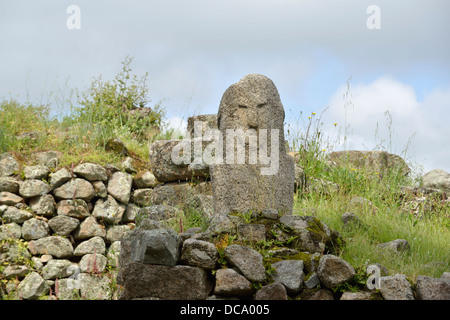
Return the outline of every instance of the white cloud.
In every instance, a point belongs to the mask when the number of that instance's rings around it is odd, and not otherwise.
[[[423,100],[419,101],[412,87],[390,77],[381,77],[371,83],[350,85],[350,91],[345,84],[330,98],[329,108],[324,114],[323,118],[325,131],[330,132],[333,123],[338,122],[341,135],[340,143],[335,144],[336,150],[344,148],[343,141],[345,133],[347,137],[345,149],[374,150],[385,149],[390,152],[402,155],[406,151],[407,160],[423,165],[425,171],[436,168],[440,168],[450,172],[450,150],[448,140],[450,129],[448,125],[448,111],[450,107],[450,88],[433,90]],[[345,123],[349,129],[345,131]]]

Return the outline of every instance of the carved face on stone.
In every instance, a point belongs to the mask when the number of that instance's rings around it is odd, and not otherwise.
[[[259,74],[251,74],[246,76],[237,83],[230,86],[223,95],[220,105],[218,115],[218,127],[220,130],[229,129],[271,129],[283,129],[284,119],[284,110],[277,90],[273,82],[268,78]]]

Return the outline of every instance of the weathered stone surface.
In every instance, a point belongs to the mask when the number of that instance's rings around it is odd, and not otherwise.
[[[50,289],[49,285],[46,282],[37,272],[32,272],[26,276],[21,282],[17,288],[18,294],[22,299],[27,300],[36,300],[40,297],[48,293]]]
[[[304,283],[306,288],[311,289],[315,288],[316,287],[320,284],[320,280],[316,273],[314,271],[313,273],[308,275],[308,276],[304,278]]]
[[[100,198],[104,198],[103,199],[107,197],[107,189],[105,185],[102,181],[94,181],[93,180],[92,185],[94,189],[94,197]]]
[[[88,254],[84,255],[80,261],[79,265],[81,272],[88,273],[101,273],[106,269],[107,259],[104,255],[96,253],[91,253],[93,254]]]
[[[326,287],[332,289],[345,282],[350,280],[354,277],[355,273],[354,269],[348,262],[333,255],[323,255],[320,259],[318,268],[317,273],[321,283]]]
[[[44,267],[43,266],[42,272],[43,278],[46,280],[60,278],[66,278],[72,275],[72,271],[68,268],[74,263],[66,259],[53,259],[49,261],[48,261]]]
[[[84,163],[77,165],[73,170],[73,172],[78,176],[90,181],[98,181],[96,180],[104,181],[108,180],[108,177],[106,169],[101,166],[102,165],[91,163]]]
[[[230,265],[237,268],[248,280],[252,281],[263,282],[266,278],[262,255],[258,252],[248,247],[240,245],[229,245],[224,251],[226,260],[230,263]]]
[[[2,217],[6,223],[14,222],[21,225],[22,224],[27,220],[31,219],[33,216],[33,214],[27,210],[21,209],[15,208],[17,207],[8,206]]]
[[[72,178],[72,176],[69,171],[65,168],[61,168],[61,169],[55,172],[50,174],[50,184],[53,189],[57,188],[64,184]]]
[[[383,151],[361,151],[352,150],[348,151],[337,151],[330,153],[327,157],[327,159],[333,162],[338,166],[346,166],[352,168],[364,170],[367,173],[373,174],[377,173],[381,174],[385,173],[389,170],[397,170],[404,175],[408,174],[410,172],[410,168],[400,156]]]
[[[393,252],[398,253],[402,253],[406,252],[410,250],[410,246],[408,241],[403,239],[397,239],[385,243],[379,244],[378,247],[383,248],[385,248],[390,250]]]
[[[51,186],[47,183],[41,180],[31,179],[25,181],[21,183],[19,189],[19,193],[22,197],[26,198],[30,198],[38,196],[41,196],[50,192],[51,188]]]
[[[179,235],[171,229],[155,229],[151,230],[139,230],[136,232],[132,233],[133,240],[132,241],[130,261],[148,264],[154,264],[172,266],[176,265],[180,257],[182,241]]]
[[[259,290],[258,291],[255,296],[255,300],[286,300],[288,299],[286,289],[281,283],[277,282],[264,286]]]
[[[110,243],[121,240],[129,233],[133,230],[134,226],[132,225],[116,225],[108,228],[106,236],[106,241]]]
[[[50,217],[54,215],[56,208],[55,200],[51,194],[45,194],[45,195],[34,197],[30,199],[29,204],[30,208],[38,215],[44,216],[46,217]]]
[[[305,293],[302,298],[304,300],[334,300],[333,293],[333,292],[327,289],[318,289],[320,290],[315,290],[311,292],[305,292]]]
[[[337,232],[332,230],[317,218],[310,216],[286,215],[281,217],[279,221],[286,227],[292,230],[292,235],[299,236],[293,242],[294,248],[300,251],[307,251],[311,253],[322,252],[324,251],[327,245],[331,247],[336,243],[339,236]],[[285,236],[281,230],[280,235],[282,240]]]
[[[21,261],[30,259],[31,258],[30,253],[28,250],[24,250],[24,248],[17,242],[10,242],[6,241],[4,242],[0,242],[0,263],[3,264],[13,264],[18,262],[16,261]]]
[[[57,208],[57,214],[59,215],[63,215],[79,219],[83,219],[89,216],[90,216],[90,214],[89,209],[87,204],[84,200],[80,199],[76,199],[72,200],[63,200],[58,203]]]
[[[215,208],[215,213],[247,212],[251,210],[258,211],[268,208],[274,208],[285,214],[292,214],[294,182],[295,177],[293,157],[286,155],[284,133],[284,109],[277,90],[272,81],[263,75],[252,74],[246,76],[237,83],[230,86],[225,92],[221,100],[218,115],[218,127],[223,137],[223,155],[231,157],[220,163],[211,164],[210,168]],[[246,160],[247,155],[237,149],[233,138],[233,145],[227,146],[227,129],[243,129],[245,135],[252,136],[255,142],[258,136],[258,145],[254,150],[258,150],[257,159]],[[269,148],[271,154],[269,162],[265,164],[260,154],[265,151],[269,154]],[[237,159],[231,153],[227,149],[237,151]],[[249,154],[250,144],[245,146],[245,153]],[[261,129],[267,130],[267,134],[264,138]],[[238,159],[244,160],[241,165]]]
[[[21,197],[13,193],[2,191],[4,192],[0,192],[0,205],[3,205],[14,206],[19,203],[23,203],[24,201],[25,200]]]
[[[19,162],[18,164],[17,160],[8,153],[4,153],[0,155],[0,177],[11,176],[15,174],[17,174],[20,169]]]
[[[239,297],[243,298],[247,297],[247,298],[253,294],[253,290],[251,286],[251,282],[241,275],[234,270],[229,268],[225,269],[220,269],[216,271],[216,279],[214,291],[214,295],[226,296]]]
[[[187,200],[186,206],[184,207],[184,211],[193,211],[199,214],[202,214],[207,216],[211,216],[214,214],[214,210],[213,197],[210,195],[200,194],[196,194],[191,197],[191,198]]]
[[[160,220],[166,220],[175,217],[179,216],[183,213],[180,209],[167,205],[154,205],[150,206],[144,207],[140,209],[136,220],[136,224],[139,225],[143,219]]]
[[[0,177],[0,191],[3,192],[8,192],[17,194],[19,191],[20,182],[15,179],[11,177],[1,177],[1,174]]]
[[[78,300],[80,299],[79,290],[74,284],[79,282],[74,282],[78,280],[76,280],[71,278],[69,279],[59,279],[58,277],[57,281],[58,287],[58,291],[56,292],[55,293],[58,300]],[[56,282],[55,285],[56,287]]]
[[[67,236],[73,231],[80,225],[80,221],[78,219],[67,216],[61,215],[60,216],[56,216],[49,220],[48,223],[50,227],[53,231],[56,234],[62,236]]]
[[[380,297],[376,294],[371,292],[365,291],[356,292],[352,292],[346,291],[348,292],[344,292],[341,297],[340,300],[380,300]]]
[[[22,230],[21,226],[14,222],[10,222],[12,223],[8,223],[1,225],[0,226],[0,240],[4,240],[13,238],[18,239],[20,239],[22,234]]]
[[[37,165],[35,166],[28,166],[24,167],[24,173],[25,179],[35,179],[39,180],[43,179],[47,179],[48,176],[50,172],[49,168],[43,165]]]
[[[233,235],[236,234],[236,226],[234,223],[227,214],[216,214],[212,216],[211,220],[207,229],[207,232],[219,234],[222,233],[228,233]]]
[[[209,176],[209,168],[205,166],[196,167],[189,164],[191,162],[176,164],[172,159],[172,152],[175,147],[180,147],[182,144],[186,146],[186,151],[189,147],[192,155],[194,151],[194,142],[191,140],[159,140],[151,144],[149,148],[150,158],[150,164],[154,175],[159,182],[189,181],[194,178],[203,179]],[[206,145],[206,141],[199,141],[202,146]],[[191,161],[194,159],[191,155]]]
[[[217,114],[207,114],[205,115],[200,115],[188,117],[187,124],[186,133],[186,137],[190,139],[194,139],[194,131],[195,127],[194,125],[195,123],[200,124],[202,125],[197,128],[202,129],[196,134],[199,135],[203,135],[209,129],[218,129],[217,124]]]
[[[287,292],[294,294],[300,291],[303,285],[303,282],[305,275],[303,271],[303,260],[283,260],[272,264],[272,266],[275,270],[275,274],[272,275],[272,279],[276,282],[283,284],[286,288]]]
[[[82,256],[88,254],[102,254],[102,255],[106,253],[106,247],[105,242],[102,237],[96,236],[94,237],[93,237],[88,240],[82,242],[75,248],[74,252],[74,256]]]
[[[108,183],[107,191],[111,195],[116,199],[122,203],[126,205],[129,201],[131,196],[131,191],[133,179],[131,175],[123,172],[115,172],[111,177]]]
[[[428,172],[423,176],[423,187],[428,188],[434,188],[439,189],[446,192],[450,192],[450,174],[445,171],[441,169],[435,169]]]
[[[97,236],[99,236],[103,238],[106,237],[106,231],[104,227],[98,223],[95,217],[91,216],[84,219],[74,232],[73,235],[76,240],[83,240],[91,238]]]
[[[120,139],[116,138],[112,138],[108,140],[105,146],[105,150],[108,151],[112,151],[117,154],[120,155],[128,155],[129,153],[125,145]]]
[[[350,227],[348,228],[355,227],[363,227],[363,224],[357,215],[351,212],[345,212],[342,216],[342,221],[345,227]]]
[[[68,239],[60,236],[50,236],[28,242],[28,247],[30,251],[33,255],[44,254],[48,254],[56,258],[68,258],[72,256],[73,252],[73,247]]]
[[[175,266],[153,265],[138,263],[129,263],[123,272],[123,284],[124,292],[121,298],[126,300],[137,298],[151,297],[169,300],[201,300],[206,299],[211,289],[211,282],[206,271],[202,268],[180,265]]]
[[[266,228],[264,224],[251,224],[243,223],[238,225],[237,230],[239,237],[244,240],[257,242],[261,241],[266,240]]]
[[[82,299],[91,300],[110,300],[113,294],[111,287],[111,280],[107,277],[103,277],[93,274],[84,273],[80,273],[78,276],[80,295]]]
[[[192,239],[188,239],[183,242],[181,257],[181,263],[197,267],[201,267],[205,269],[213,269],[217,266],[218,260],[218,253],[216,247],[212,243],[204,241]]]
[[[426,276],[418,276],[416,284],[417,284],[417,299],[422,300],[450,300],[450,279],[444,278],[434,278]]]
[[[414,300],[414,294],[412,290],[411,284],[407,280],[405,275],[397,274],[393,276],[381,277],[379,282],[380,286],[380,292],[384,300]]]
[[[46,166],[49,168],[55,168],[58,166],[60,157],[62,156],[62,153],[58,151],[44,151],[40,152],[32,153],[31,158],[39,164],[42,165]]]
[[[122,217],[122,222],[128,223],[129,222],[135,222],[136,220],[137,215],[138,215],[141,208],[133,203],[128,203],[126,207],[125,211]]]
[[[106,223],[111,224],[118,224],[121,220],[126,208],[124,204],[117,202],[114,197],[108,195],[106,200],[102,199],[98,199],[93,210],[92,215],[98,219],[103,219]]]
[[[119,259],[121,247],[121,241],[115,241],[109,246],[107,254],[108,264],[109,265],[113,267],[118,268],[119,266]]]
[[[26,240],[34,240],[38,239],[43,238],[49,235],[50,229],[48,223],[42,220],[36,219],[35,217],[24,222],[22,226],[22,237]]]
[[[9,265],[4,268],[3,273],[3,277],[6,279],[16,279],[14,278],[22,279],[30,272],[30,268],[28,266],[24,265]]]
[[[94,190],[92,184],[86,180],[79,178],[75,178],[65,183],[53,191],[54,196],[59,199],[81,199],[86,201],[90,201],[94,196]]]
[[[143,206],[148,206],[152,204],[151,196],[152,196],[153,189],[149,188],[145,188],[141,189],[138,189],[133,191],[131,197],[131,201],[135,204],[142,207]]]
[[[133,178],[133,187],[136,189],[149,188],[153,188],[160,183],[153,174],[152,172],[145,170],[146,171],[141,171],[135,174]]]

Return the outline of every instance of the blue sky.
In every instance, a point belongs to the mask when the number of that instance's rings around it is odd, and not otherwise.
[[[52,103],[54,114],[65,112],[66,105],[54,103],[55,95],[69,96],[70,88],[86,89],[93,78],[101,74],[104,80],[111,79],[121,68],[120,62],[128,55],[135,57],[131,68],[139,75],[149,72],[150,96],[153,104],[159,101],[166,107],[168,121],[173,125],[183,123],[191,115],[217,112],[221,97],[226,88],[249,73],[261,73],[272,79],[277,87],[286,111],[286,122],[293,124],[301,111],[305,115],[328,108],[323,117],[324,131],[331,134],[335,121],[341,128],[346,119],[352,131],[350,149],[375,149],[379,140],[387,137],[385,111],[390,110],[394,131],[390,150],[400,154],[410,140],[409,160],[423,165],[425,172],[436,167],[450,172],[450,131],[447,120],[450,116],[450,43],[448,39],[450,2],[446,0],[415,0],[403,1],[373,0],[271,0],[242,0],[92,1],[85,0],[73,1],[0,1],[0,98],[13,97],[38,103]],[[66,25],[68,6],[73,4],[80,8],[81,29],[69,30]],[[380,8],[380,30],[368,30],[366,23],[370,15],[366,10],[372,4]],[[349,78],[352,109],[345,112],[343,98]],[[343,148],[336,142],[335,149]],[[378,125],[378,138],[374,134]]]

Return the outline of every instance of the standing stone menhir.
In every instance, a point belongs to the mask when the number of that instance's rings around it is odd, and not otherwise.
[[[239,212],[258,211],[266,209],[276,209],[281,214],[292,214],[294,181],[294,159],[286,154],[284,132],[284,124],[285,112],[276,87],[270,79],[260,74],[251,74],[246,76],[237,83],[230,86],[225,92],[221,100],[218,115],[218,128],[221,133],[223,145],[223,161],[211,164],[210,168],[215,210],[215,214],[226,214]]]

